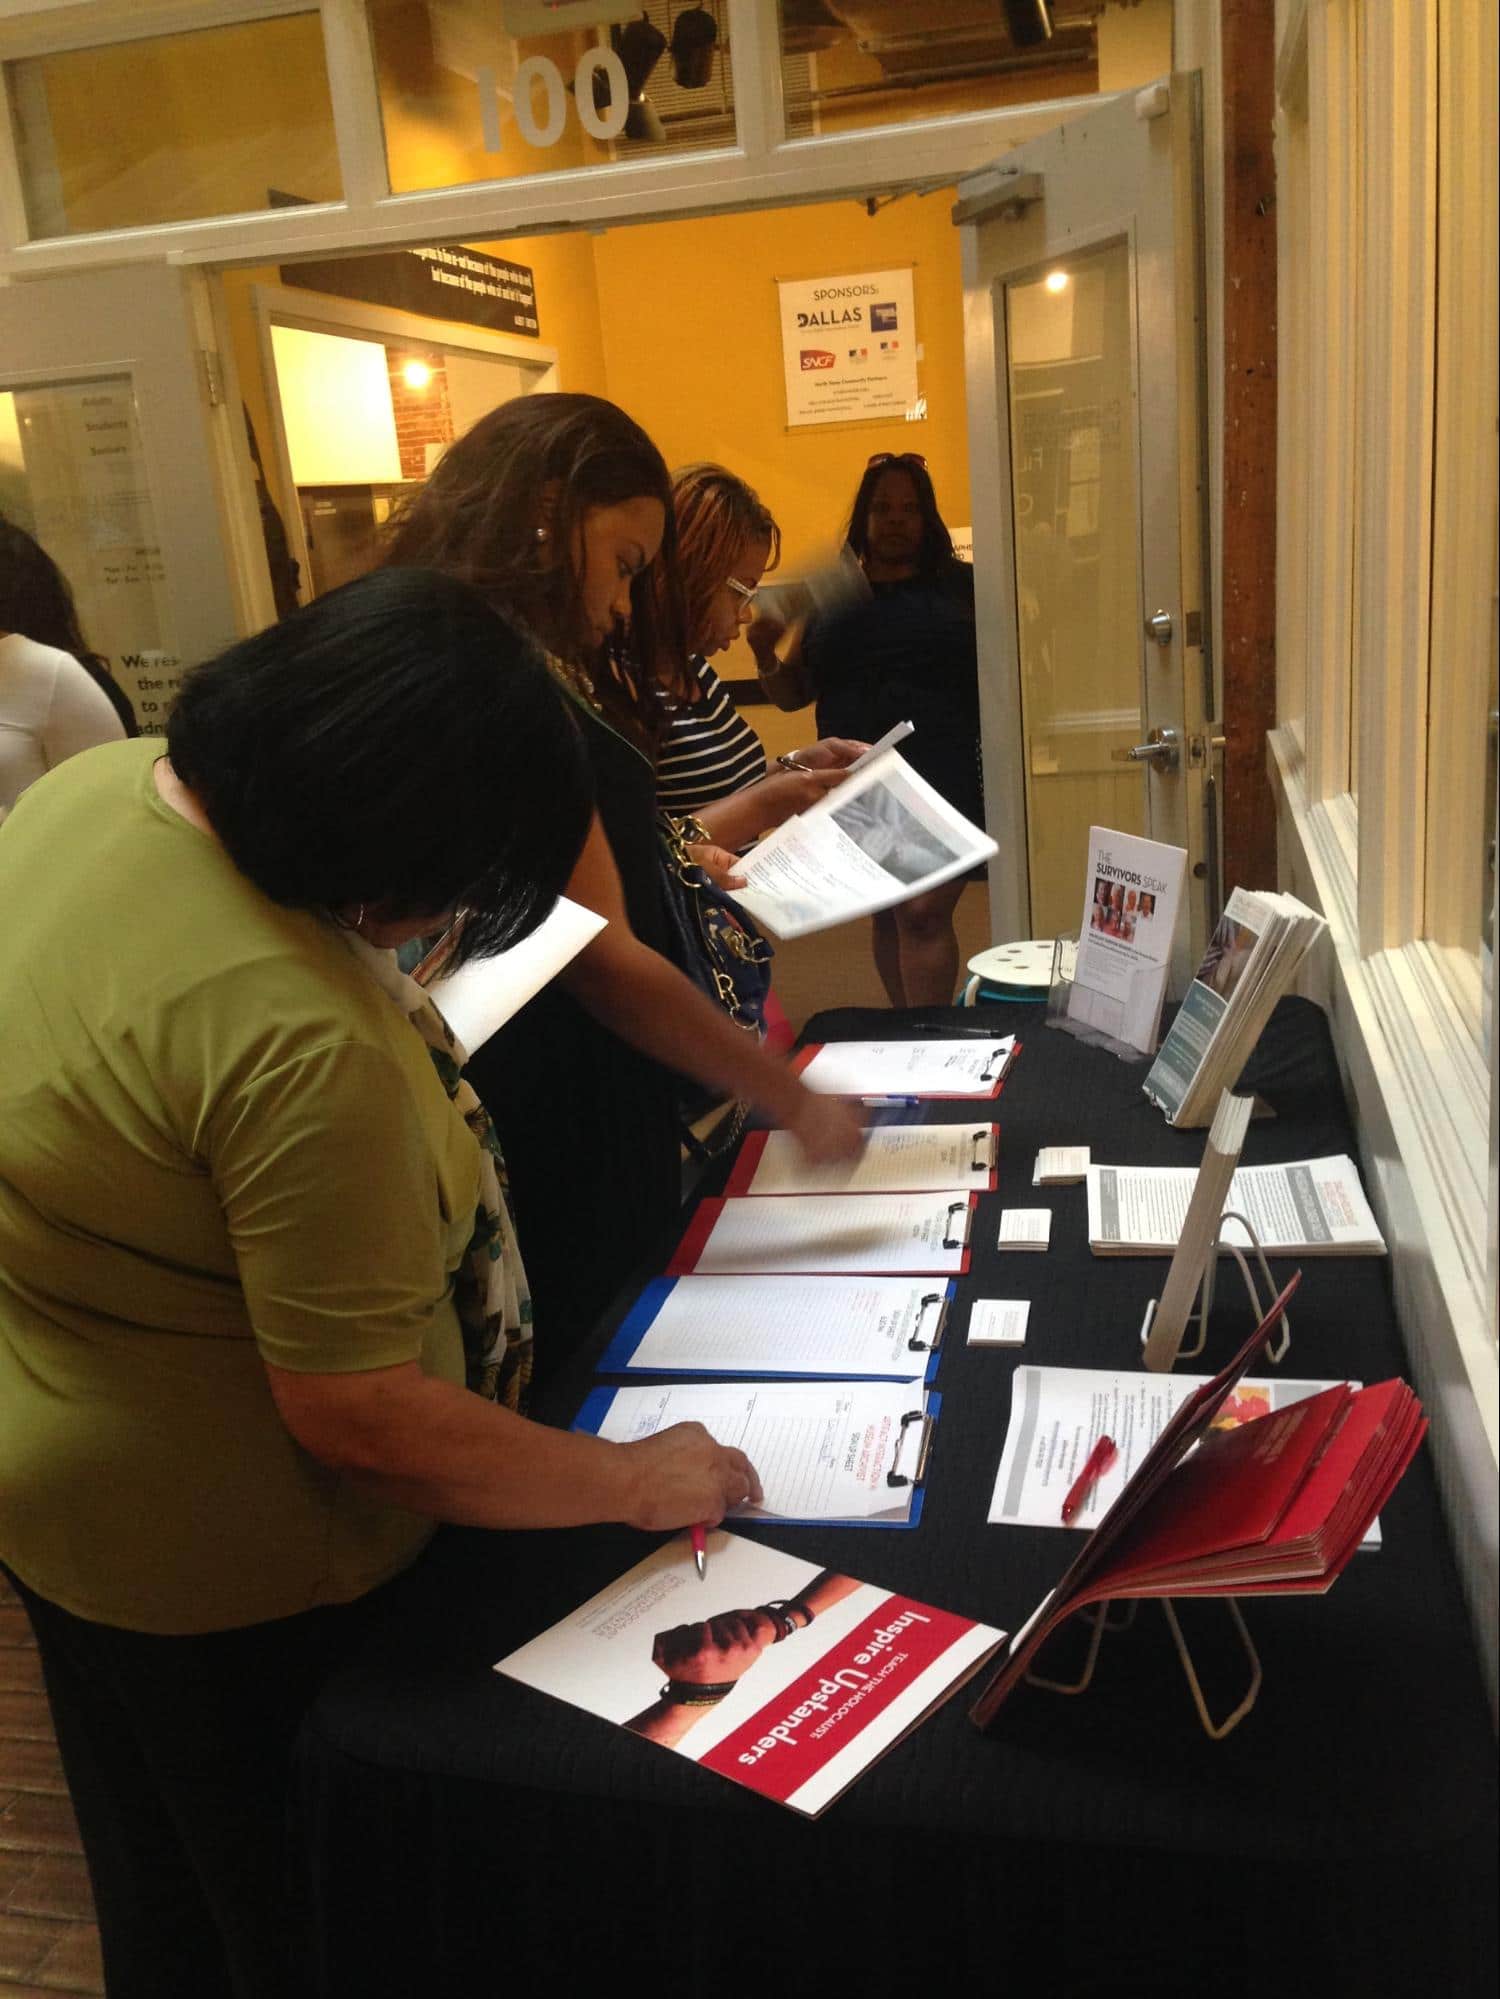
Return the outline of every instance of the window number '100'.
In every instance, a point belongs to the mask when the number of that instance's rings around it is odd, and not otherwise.
[[[592,47],[581,56],[574,72],[573,95],[582,128],[598,141],[612,140],[623,131],[629,107],[629,86],[621,58],[611,47]],[[546,56],[531,56],[518,63],[513,86],[513,105],[516,122],[523,137],[532,148],[547,148],[559,142],[566,124],[568,92],[558,65]],[[502,151],[497,83],[494,69],[485,65],[476,72],[485,151]],[[609,82],[608,100],[602,111],[595,105],[595,75],[602,72]],[[538,120],[536,84],[540,86],[543,116]]]

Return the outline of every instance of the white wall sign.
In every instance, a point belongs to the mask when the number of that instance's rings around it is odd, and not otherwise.
[[[789,426],[887,417],[908,418],[918,402],[912,271],[907,268],[778,284]]]

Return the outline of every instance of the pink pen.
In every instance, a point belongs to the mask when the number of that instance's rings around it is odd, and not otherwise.
[[[692,1524],[690,1531],[694,1559],[700,1581],[706,1579],[706,1539],[707,1527],[701,1523]]]

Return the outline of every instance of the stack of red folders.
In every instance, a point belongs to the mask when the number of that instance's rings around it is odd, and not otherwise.
[[[1245,1368],[1265,1343],[1295,1285],[1295,1277],[1233,1362],[1180,1408],[1056,1588],[1012,1641],[1005,1661],[971,1710],[974,1721],[985,1727],[1059,1624],[1091,1604],[1118,1598],[1326,1592],[1347,1564],[1409,1464],[1428,1427],[1415,1394],[1398,1379],[1356,1390],[1346,1383],[1232,1429],[1213,1431],[1212,1422]]]

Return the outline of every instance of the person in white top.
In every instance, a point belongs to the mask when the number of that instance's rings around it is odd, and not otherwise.
[[[12,523],[0,519],[0,814],[6,812],[33,781],[76,752],[135,732],[125,719],[131,712],[123,692],[106,682],[105,668],[85,652],[68,584],[54,563],[31,537]]]

